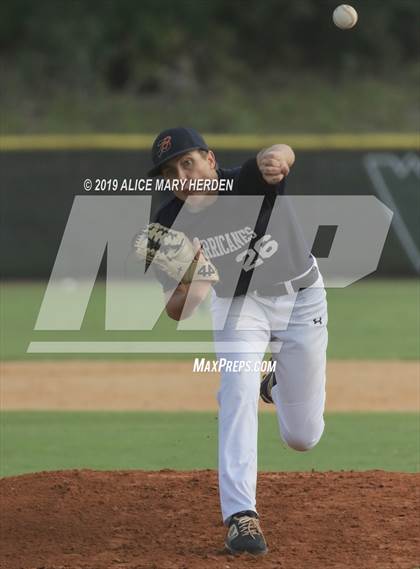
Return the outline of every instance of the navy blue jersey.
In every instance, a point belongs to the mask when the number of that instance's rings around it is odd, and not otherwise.
[[[257,165],[256,157],[246,161],[242,167],[231,169],[218,169],[219,179],[233,179],[233,191],[218,194],[216,201],[201,211],[195,212],[190,211],[181,200],[174,196],[160,208],[154,217],[154,221],[168,227],[183,231],[191,240],[196,237],[200,240],[205,254],[218,269],[220,280],[214,287],[216,294],[220,297],[227,297],[243,295],[248,291],[252,277],[251,290],[296,278],[310,268],[312,260],[301,230],[293,216],[293,212],[287,198],[281,200],[282,223],[271,223],[267,233],[267,227],[271,217],[276,197],[284,195],[285,179],[277,185],[268,184],[263,178]],[[173,289],[178,283],[157,268],[155,272],[165,291]],[[256,207],[256,200],[251,198],[241,200],[238,206],[238,196],[260,196]],[[290,208],[284,217],[284,208]]]

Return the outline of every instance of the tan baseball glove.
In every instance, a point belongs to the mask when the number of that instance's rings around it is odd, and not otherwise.
[[[158,223],[151,223],[133,239],[133,246],[136,256],[146,260],[147,268],[152,262],[169,276],[179,282],[187,284],[193,280],[203,280],[215,283],[220,281],[216,267],[207,259],[202,251],[196,252],[191,241],[183,232],[170,229]]]

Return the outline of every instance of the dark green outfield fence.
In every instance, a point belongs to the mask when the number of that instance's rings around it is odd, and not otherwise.
[[[152,137],[88,137],[35,137],[31,138],[3,137],[0,156],[2,195],[1,208],[2,228],[1,267],[4,278],[45,278],[50,275],[74,197],[84,195],[83,182],[84,178],[144,178],[150,165],[148,151]],[[378,268],[378,275],[414,275],[419,266],[420,234],[420,158],[416,136],[390,137],[345,137],[341,136],[311,137],[209,137],[209,142],[216,152],[219,163],[225,166],[237,165],[262,147],[272,143],[275,139],[288,141],[296,148],[297,160],[288,181],[288,193],[318,195],[377,195],[395,214]],[[166,196],[160,193],[153,196],[153,208]]]

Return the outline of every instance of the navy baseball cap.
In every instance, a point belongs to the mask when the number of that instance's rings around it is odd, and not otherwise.
[[[164,130],[160,133],[155,140],[152,147],[152,159],[154,166],[147,174],[151,177],[160,175],[161,166],[169,160],[175,157],[183,154],[189,151],[197,149],[209,150],[209,148],[200,134],[195,130],[191,128],[178,127]]]

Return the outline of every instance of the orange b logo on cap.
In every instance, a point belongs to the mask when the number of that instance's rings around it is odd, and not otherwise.
[[[171,136],[167,136],[158,142],[158,149],[159,147],[158,157],[160,158],[164,152],[167,152],[172,146],[172,140]]]

